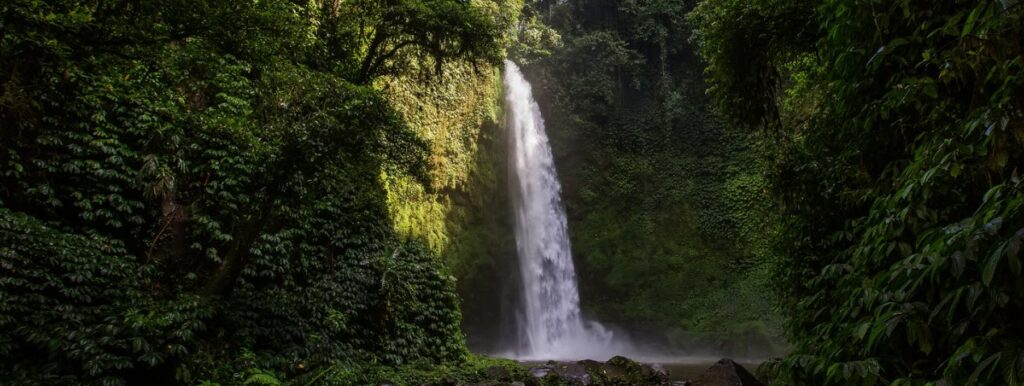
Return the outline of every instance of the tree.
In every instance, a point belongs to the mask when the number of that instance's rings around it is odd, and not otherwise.
[[[775,196],[790,221],[778,242],[783,258],[776,271],[796,352],[769,367],[779,383],[800,385],[894,384],[1019,384],[1024,377],[1023,327],[1017,315],[1024,311],[1019,248],[1024,230],[1024,190],[1017,171],[1024,157],[1022,50],[1024,8],[1017,2],[996,1],[927,3],[905,0],[890,2],[825,0],[821,1],[765,1],[748,8],[745,2],[703,2],[692,15],[720,113],[756,128],[759,121],[779,128],[771,176]],[[797,9],[800,34],[773,27],[791,9]],[[750,77],[757,73],[778,74],[773,82],[762,82],[773,77]],[[753,115],[739,101],[756,101]],[[744,59],[768,58],[754,61],[756,68],[745,67]],[[812,46],[793,37],[814,36]],[[749,46],[746,42],[754,38],[767,44]]]
[[[250,2],[194,1],[139,2],[14,0],[0,9],[0,235],[0,379],[21,384],[111,384],[163,382],[195,383],[197,373],[220,378],[240,353],[252,352],[278,371],[295,372],[295,360],[324,363],[350,357],[391,364],[414,360],[451,361],[466,355],[452,283],[431,251],[400,240],[391,226],[381,175],[401,173],[423,179],[427,148],[380,92],[361,81],[342,59],[323,52],[313,5],[281,0]],[[440,59],[473,61],[497,44],[498,32],[441,24],[476,17],[474,27],[491,26],[477,9],[451,1],[445,6],[456,18],[421,20],[436,11],[409,3],[403,11],[380,11],[412,26],[385,25],[369,69],[377,76],[408,70],[424,59],[435,71],[442,61],[412,55],[419,43],[395,49],[396,39],[420,31]],[[358,30],[360,20],[344,9],[335,22],[339,31]],[[414,315],[393,310],[428,305],[432,312]],[[467,35],[479,40],[464,46]]]
[[[458,0],[356,0],[352,1],[324,0],[319,2],[319,32],[323,37],[327,51],[335,51],[334,56],[351,58],[354,65],[349,68],[356,83],[368,84],[378,77],[396,74],[411,67],[426,66],[436,72],[442,71],[444,62],[458,60],[483,61],[490,64],[497,64],[501,58],[501,25],[494,15],[490,15],[472,3]]]

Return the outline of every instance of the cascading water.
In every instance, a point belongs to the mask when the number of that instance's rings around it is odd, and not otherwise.
[[[510,140],[510,173],[521,291],[518,315],[518,346],[515,355],[522,359],[606,359],[623,351],[624,347],[613,340],[612,333],[597,323],[583,320],[580,312],[576,276],[570,249],[565,212],[560,196],[561,189],[540,110],[532,95],[531,87],[515,64],[506,60],[504,79]]]

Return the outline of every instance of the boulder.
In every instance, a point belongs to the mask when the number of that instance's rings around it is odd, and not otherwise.
[[[551,362],[541,365],[535,365],[527,369],[532,378],[526,384],[588,386],[592,385],[611,386],[654,386],[671,385],[667,380],[667,372],[661,366],[655,367],[639,363],[624,357],[617,356],[604,363],[592,360],[584,360],[576,362]]]
[[[651,366],[639,363],[627,358],[621,356],[617,356],[610,359],[605,363],[597,367],[598,371],[591,370],[602,384],[617,385],[661,385],[667,383],[667,373],[664,369],[658,370]],[[594,368],[595,364],[590,361],[585,364],[581,363],[584,367]]]
[[[543,378],[553,371],[552,365],[541,365],[539,366],[535,366],[528,368],[528,372],[532,377],[537,378]]]
[[[694,386],[765,386],[759,381],[747,370],[742,366],[729,359],[722,359],[709,368],[699,377],[693,383]]]
[[[626,378],[630,369],[635,363],[627,358],[619,356],[616,356],[601,365],[601,373],[605,379],[609,380],[622,379]]]
[[[638,376],[640,380],[654,384],[660,384],[666,382],[668,379],[668,371],[659,365],[655,365],[639,364],[638,370],[636,375]]]
[[[593,360],[588,359],[582,360],[576,363],[582,366],[586,369],[591,372],[598,372],[602,369],[603,363]]]
[[[556,365],[555,364],[553,371],[559,378],[568,383],[574,385],[588,386],[593,384],[592,378],[586,367],[578,363],[561,363]]]
[[[668,370],[661,364],[654,364],[650,365],[650,367],[655,373],[658,377],[664,378],[667,379],[669,374]]]

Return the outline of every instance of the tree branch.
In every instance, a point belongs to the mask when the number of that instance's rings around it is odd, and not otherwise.
[[[376,59],[377,53],[381,46],[387,38],[387,34],[384,29],[385,28],[377,27],[374,32],[373,38],[365,56],[361,64],[359,74],[359,84],[367,84],[371,80],[369,71]]]

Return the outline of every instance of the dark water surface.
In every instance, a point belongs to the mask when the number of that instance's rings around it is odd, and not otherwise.
[[[718,359],[706,361],[690,361],[679,363],[657,363],[669,371],[669,380],[675,381],[688,380],[694,380],[710,367],[716,363]],[[757,369],[763,362],[758,360],[735,360],[736,363],[747,369],[750,373],[755,374]]]

